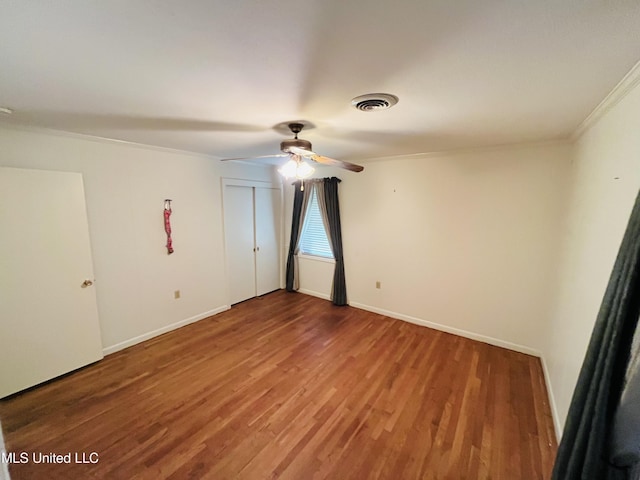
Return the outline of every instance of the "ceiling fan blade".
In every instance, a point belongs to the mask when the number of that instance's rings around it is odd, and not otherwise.
[[[319,155],[312,151],[297,147],[291,146],[289,149],[291,153],[305,157],[310,159],[318,163],[335,166],[341,168],[356,172],[360,172],[364,170],[364,167],[358,165],[343,161],[337,160],[332,158]]]
[[[221,161],[244,160],[253,160],[265,158],[289,157],[291,155],[287,154],[273,154],[271,155],[256,156],[250,157],[225,158],[221,159],[219,160]]]
[[[310,157],[313,161],[323,164],[335,166],[341,168],[349,170],[355,172],[360,172],[364,170],[364,167],[362,166],[344,161],[337,160],[332,158],[315,154]]]
[[[289,151],[293,154],[295,154],[306,158],[310,158],[317,154],[315,152],[298,147],[293,146],[289,146]]]

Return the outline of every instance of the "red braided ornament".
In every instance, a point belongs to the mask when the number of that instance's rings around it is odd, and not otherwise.
[[[171,208],[165,208],[164,213],[164,219],[165,231],[167,235],[167,241],[166,246],[168,254],[172,254],[174,251],[172,244],[171,232],[170,217],[172,212]]]

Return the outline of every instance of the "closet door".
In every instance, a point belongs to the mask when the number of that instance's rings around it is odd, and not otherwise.
[[[256,272],[254,247],[255,243],[254,230],[254,209],[253,188],[241,186],[227,185],[224,191],[224,218],[227,262],[230,296],[230,304],[234,304],[256,296],[256,283],[255,278]]]
[[[257,182],[223,179],[223,190],[225,237],[227,268],[231,305],[261,295],[271,292],[280,288],[281,257],[280,252],[281,212],[281,189],[266,182]]]
[[[280,288],[280,252],[279,248],[280,226],[280,207],[281,201],[280,190],[271,188],[254,188],[255,208],[254,207],[255,218],[256,260],[256,287],[258,296],[271,292]]]

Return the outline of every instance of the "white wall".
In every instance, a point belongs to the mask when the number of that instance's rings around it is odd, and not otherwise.
[[[440,328],[530,353],[538,353],[545,343],[551,288],[557,254],[557,238],[570,156],[570,145],[552,144],[500,148],[463,153],[426,155],[420,158],[386,160],[366,163],[364,172],[357,174],[344,171],[319,171],[317,176],[337,175],[341,178],[340,193],[348,297],[350,304],[422,324],[436,323]],[[332,264],[300,259],[301,290],[327,296],[331,285]],[[293,187],[288,187],[285,202],[288,240]],[[381,281],[382,289],[375,289],[376,280]]]
[[[0,164],[4,166],[81,172],[84,178],[90,234],[93,253],[96,290],[103,345],[108,353],[182,323],[198,319],[227,308],[228,302],[224,260],[221,200],[221,176],[259,180],[273,180],[273,168],[224,163],[205,156],[54,133],[2,128],[0,132]],[[173,200],[172,230],[175,253],[167,256],[163,223],[163,201],[166,197]],[[174,300],[174,290],[181,290],[181,299]]]
[[[593,327],[636,195],[640,187],[640,136],[637,129],[640,124],[640,87],[636,87],[593,124],[576,142],[567,190],[567,209],[562,231],[561,256],[555,300],[543,353],[547,363],[558,428],[563,427],[573,391]],[[614,103],[617,95],[613,94],[607,101],[607,105]]]

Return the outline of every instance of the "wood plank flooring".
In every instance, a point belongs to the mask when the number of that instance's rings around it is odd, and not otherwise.
[[[231,310],[106,357],[103,361],[0,402],[0,414],[8,452],[72,454],[71,464],[10,464],[12,479],[368,479],[459,479],[529,480],[549,478],[556,447],[545,385],[539,359],[349,307],[338,307],[318,298],[281,291],[236,305]],[[89,461],[91,452],[98,453],[98,463],[74,464],[76,451]]]

